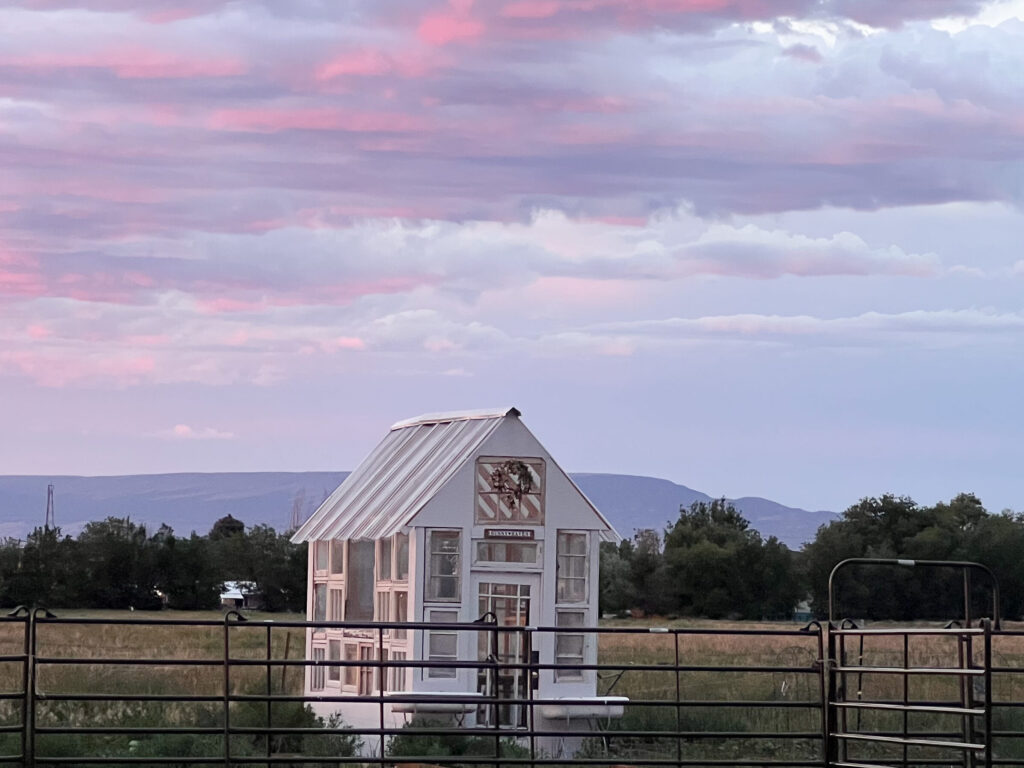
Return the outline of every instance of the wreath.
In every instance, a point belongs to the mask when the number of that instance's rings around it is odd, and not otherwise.
[[[533,475],[528,465],[520,460],[507,460],[495,466],[490,475],[490,484],[493,490],[498,493],[501,500],[510,510],[517,509],[524,495],[530,493],[533,489]]]

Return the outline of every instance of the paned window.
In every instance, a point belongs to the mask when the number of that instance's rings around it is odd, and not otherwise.
[[[388,537],[379,541],[379,548],[378,571],[377,576],[378,580],[392,580],[392,541]]]
[[[329,589],[329,600],[330,606],[329,619],[332,621],[342,621],[344,617],[343,612],[344,603],[343,598],[344,593],[342,589]]]
[[[327,585],[324,583],[316,583],[314,586],[314,601],[313,622],[321,622],[327,620]]]
[[[374,608],[375,545],[373,541],[354,540],[349,541],[346,580],[346,619],[351,622],[372,621]]]
[[[345,540],[336,539],[331,541],[330,546],[330,572],[333,574],[342,574],[344,567],[344,558]]]
[[[460,600],[460,530],[431,530],[427,532],[429,554],[427,584],[425,599],[429,601],[449,601],[456,602]]]
[[[395,537],[395,551],[396,561],[395,576],[396,580],[404,581],[408,580],[409,562],[409,538],[407,534],[398,533]]]
[[[377,592],[377,601],[375,622],[390,622],[390,608],[391,592]],[[385,628],[383,631],[383,636],[388,638],[390,629]]]
[[[515,542],[484,540],[476,540],[476,562],[481,564],[492,563],[511,563],[537,565],[539,560],[539,542]]]
[[[356,686],[358,674],[358,667],[353,665],[345,667],[344,676],[345,686]],[[353,662],[357,661],[358,645],[347,642],[344,647],[344,658],[346,662]]]
[[[369,695],[373,693],[373,682],[375,669],[373,666],[363,665],[358,668],[359,672],[358,677],[358,688],[357,693],[360,695]],[[359,659],[363,662],[374,660],[374,650],[372,646],[359,646]]]
[[[557,587],[556,602],[561,603],[578,603],[587,601],[587,581],[588,567],[587,534],[558,531],[557,536]]]
[[[391,690],[398,691],[402,691],[406,690],[406,667],[395,666],[391,668]],[[405,651],[392,651],[391,656],[392,660],[396,662],[406,662],[407,656]]]
[[[481,457],[476,464],[476,487],[475,522],[480,525],[544,525],[544,460],[500,457]]]
[[[329,650],[329,659],[332,661],[341,661],[341,642],[338,640],[329,640],[328,646]],[[341,669],[340,665],[333,665],[328,668],[328,679],[331,681],[339,682],[341,678]]]
[[[394,622],[408,622],[408,593],[405,591],[395,591],[394,594],[395,603]],[[399,640],[404,640],[407,635],[407,630],[403,628],[398,628],[394,630],[394,639]]]
[[[585,633],[558,633],[555,639],[555,663],[561,666],[555,670],[555,681],[580,680],[584,677],[578,666],[584,664],[584,652],[586,637]],[[557,612],[557,627],[585,627],[585,611],[561,610]]]
[[[315,557],[315,571],[327,571],[330,547],[329,541],[314,541]]]
[[[380,683],[379,688],[381,692],[389,690],[389,673],[390,669],[387,665],[389,658],[389,648],[381,648],[381,660],[384,664],[384,666],[379,667],[377,673],[377,678]]]
[[[456,630],[431,630],[427,631],[427,658],[432,661],[440,661],[453,662],[457,660],[458,635]],[[427,621],[433,623],[454,623],[458,621],[458,612],[453,610],[441,610],[433,609],[427,611]],[[427,678],[455,678],[457,669],[453,667],[427,667]]]
[[[318,665],[311,668],[310,683],[310,687],[312,691],[323,691],[325,683],[325,672],[323,666]],[[323,646],[314,646],[312,649],[312,658],[314,662],[322,662],[325,660],[326,650]]]

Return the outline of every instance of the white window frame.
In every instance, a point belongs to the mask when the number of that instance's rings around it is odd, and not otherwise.
[[[347,541],[340,539],[330,540],[329,567],[329,574],[336,577],[344,575],[344,567],[345,551],[347,548]]]
[[[446,528],[434,528],[425,530],[425,538],[427,554],[425,561],[426,572],[424,582],[424,603],[435,603],[456,604],[461,603],[462,581],[463,533],[462,529]],[[454,555],[455,559],[453,574],[435,575],[435,558],[449,557]],[[440,597],[434,589],[435,579],[451,579],[454,583],[454,597]],[[456,543],[455,552],[434,551],[434,537],[436,533],[441,538],[453,539]]]
[[[394,572],[393,577],[394,581],[404,583],[408,582],[409,576],[409,568],[410,538],[408,534],[398,533],[393,538],[393,543],[392,547]],[[404,547],[404,576],[402,573],[399,565],[400,559],[399,554]]]
[[[429,630],[424,633],[424,639],[423,658],[428,661],[457,661],[459,639],[457,630]],[[425,620],[429,623],[458,623],[458,608],[447,608],[426,608],[425,613]],[[423,671],[423,679],[456,679],[458,670],[454,667],[426,667]],[[432,644],[435,637],[454,637],[455,647],[455,655],[435,653]]]
[[[359,670],[358,666],[352,665],[343,667],[342,686],[345,690],[355,691],[357,687],[359,678]],[[359,657],[358,644],[351,642],[345,642],[343,645],[343,660],[347,662],[353,662],[358,661]]]
[[[313,586],[312,607],[312,618],[314,622],[328,621],[328,586],[326,581],[315,581]],[[320,605],[318,595],[321,588],[323,592],[323,607],[322,614],[318,616]],[[322,629],[317,630],[322,632]]]
[[[313,542],[313,569],[316,574],[323,574],[325,577],[330,568],[330,540],[318,540]],[[323,567],[321,567],[321,554],[323,554]]]
[[[328,620],[334,622],[339,622],[344,620],[344,588],[328,583],[328,601],[327,612]]]
[[[319,664],[310,667],[310,691],[323,691],[325,688],[325,667]],[[312,661],[317,662],[324,662],[326,659],[326,647],[322,645],[314,645],[312,648]]]
[[[390,582],[393,580],[394,568],[394,543],[391,537],[386,537],[376,541],[377,550],[375,554],[376,582]],[[384,555],[387,551],[387,569],[383,568],[384,564]]]
[[[400,666],[394,666],[390,668],[391,676],[391,681],[390,690],[395,691],[406,691],[406,684],[408,667]],[[396,650],[392,649],[389,657],[392,662],[407,661],[407,654],[405,650]]]
[[[391,622],[392,594],[392,590],[377,590],[375,598],[375,622],[386,623]],[[391,631],[387,628],[381,630],[383,638],[388,638]]]
[[[339,639],[328,639],[328,661],[342,661],[342,641]],[[342,667],[339,665],[333,665],[328,667],[328,671],[327,678],[329,683],[334,684],[340,687],[342,676]],[[336,647],[337,651],[336,657],[333,652]]]
[[[374,687],[376,670],[374,666],[362,663],[367,661],[371,662],[375,660],[375,648],[369,644],[360,644],[358,647],[358,659],[361,663],[357,670],[357,694],[363,696],[372,695],[375,691]]]
[[[543,569],[543,540],[510,540],[475,538],[472,541],[473,551],[473,567],[482,570],[498,570],[507,573],[510,569],[519,570],[527,570],[534,571]],[[495,545],[499,544],[506,545],[530,545],[536,547],[536,560],[532,562],[516,562],[505,560],[491,560],[481,559],[479,553],[481,544]]]
[[[587,531],[567,530],[556,530],[556,587],[555,599],[556,605],[580,605],[588,603],[590,583],[589,573],[590,565],[590,535]],[[581,536],[584,542],[583,553],[578,554],[562,550],[563,537],[570,537]],[[568,563],[574,560],[581,560],[583,564],[583,576],[573,576],[563,573],[563,564],[568,571]],[[577,599],[572,597],[565,597],[564,594],[572,594],[568,588],[563,589],[563,583],[567,585],[572,581],[583,581],[582,596]]]
[[[587,633],[564,632],[555,635],[555,664],[584,664],[587,653]],[[587,620],[587,610],[583,608],[576,608],[572,609],[556,609],[556,626],[575,627],[585,627]],[[583,681],[584,677],[584,670],[557,668],[553,671],[555,682]],[[580,649],[579,654],[560,652],[560,640],[578,639]],[[579,624],[565,624],[562,619],[571,615],[579,617]]]
[[[546,461],[539,457],[493,456],[481,456],[476,460],[475,473],[474,519],[475,525],[511,525],[544,526],[546,515]],[[521,462],[529,466],[532,472],[537,478],[538,487],[525,495],[535,499],[538,509],[537,516],[529,518],[523,517],[521,501],[517,506],[515,516],[507,519],[489,517],[481,513],[480,504],[480,496],[499,496],[497,492],[493,490],[487,480],[481,477],[480,464],[498,465],[507,462]],[[499,510],[504,506],[504,502],[498,502]]]
[[[395,622],[410,622],[409,611],[409,593],[407,589],[401,589],[392,591],[393,602],[392,613]],[[408,630],[403,628],[395,628],[392,634],[392,641],[406,641],[408,634]],[[405,606],[404,616],[399,617],[398,612],[399,594],[405,595]]]

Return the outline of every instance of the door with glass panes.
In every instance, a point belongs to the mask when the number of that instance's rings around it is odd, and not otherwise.
[[[503,574],[477,572],[473,578],[473,586],[477,601],[477,614],[494,628],[477,632],[478,661],[494,664],[478,669],[477,682],[478,691],[490,699],[528,699],[528,685],[532,684],[528,671],[512,665],[526,664],[532,653],[529,633],[508,628],[536,625],[540,602],[540,576],[535,574]],[[527,709],[525,705],[499,702],[482,705],[477,712],[477,721],[480,725],[518,728],[527,726]]]

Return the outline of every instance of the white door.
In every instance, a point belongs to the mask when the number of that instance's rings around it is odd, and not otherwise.
[[[540,577],[536,574],[477,573],[473,577],[473,585],[477,600],[477,616],[492,625],[495,629],[478,631],[478,660],[493,662],[495,666],[480,669],[478,675],[478,690],[486,696],[504,699],[527,699],[529,677],[526,670],[501,665],[527,663],[532,650],[527,632],[502,630],[504,628],[537,625],[540,605]],[[479,724],[489,726],[526,727],[526,705],[498,704],[480,706],[477,719]]]

